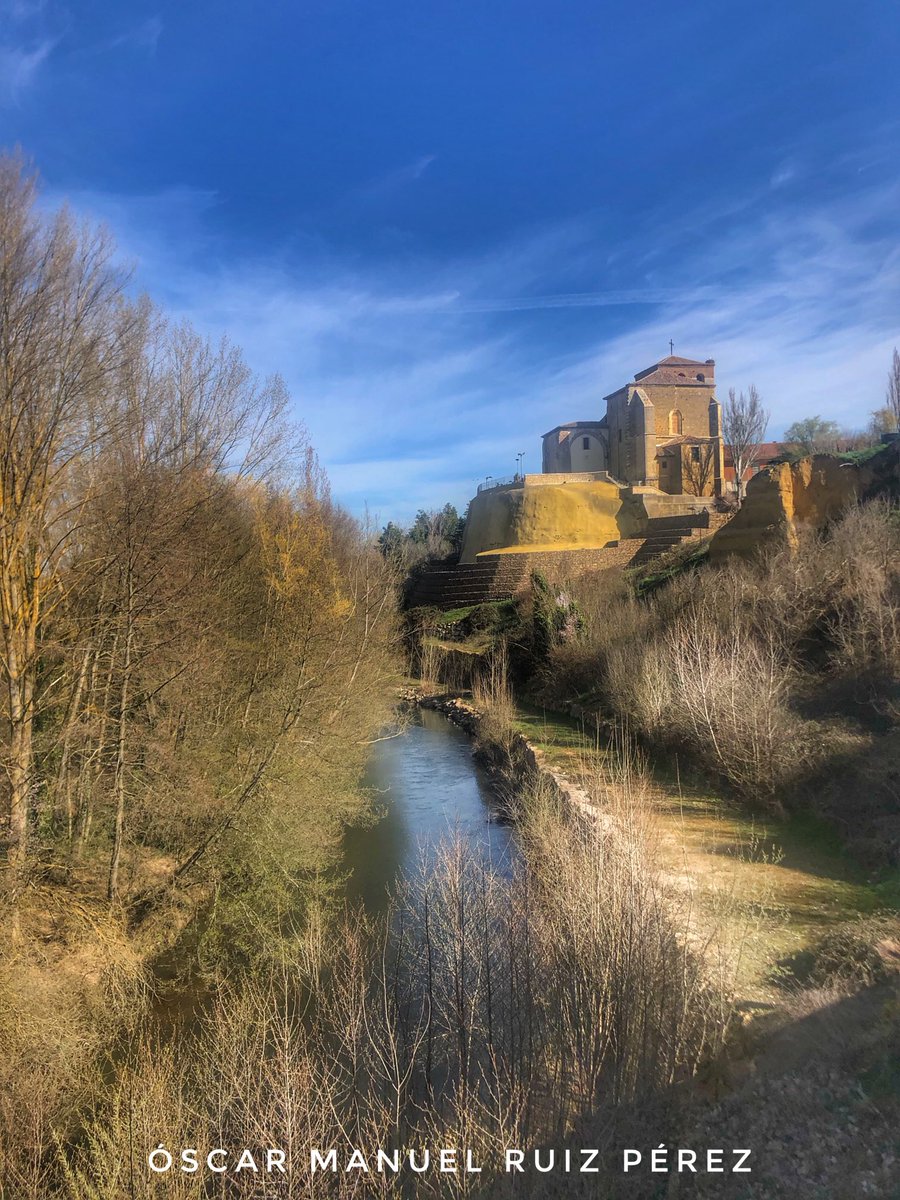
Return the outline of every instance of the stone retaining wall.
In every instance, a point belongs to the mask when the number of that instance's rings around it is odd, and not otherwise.
[[[508,756],[508,767],[517,784],[523,788],[540,782],[546,785],[576,819],[593,823],[611,824],[611,818],[597,807],[586,791],[560,772],[555,770],[544,761],[541,751],[522,734],[514,732]],[[413,694],[407,697],[421,707],[439,712],[476,739],[480,734],[482,715],[474,706],[458,697],[449,696]],[[488,771],[496,770],[496,765],[488,761]]]

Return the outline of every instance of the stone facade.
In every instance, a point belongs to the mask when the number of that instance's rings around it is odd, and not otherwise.
[[[600,421],[595,422],[581,421],[558,426],[543,436],[543,448],[542,469],[545,474],[595,472],[607,471],[607,449],[605,429]]]
[[[670,356],[636,374],[632,382],[605,397],[606,414],[600,421],[563,424],[543,436],[543,470],[549,474],[578,470],[605,470],[623,484],[653,487],[672,494],[721,495],[724,467],[720,406],[715,397],[715,362]],[[575,465],[577,453],[590,454],[593,466]]]

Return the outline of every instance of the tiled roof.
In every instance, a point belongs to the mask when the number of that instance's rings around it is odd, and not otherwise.
[[[704,386],[712,385],[715,368],[714,360],[701,361],[675,356],[669,356],[636,373],[634,377],[635,382],[641,382],[645,380],[650,384],[659,385],[677,384],[683,386],[700,384]]]
[[[666,449],[677,445],[690,444],[708,444],[716,440],[711,437],[707,437],[691,435],[675,435],[657,443],[657,449]]]
[[[541,436],[545,438],[555,433],[565,430],[569,430],[587,427],[588,428],[606,427],[607,423],[606,415],[602,418],[595,420],[574,421],[560,424]]]
[[[760,443],[758,452],[755,457],[755,463],[758,464],[770,461],[775,458],[780,456],[786,449],[785,445],[777,442]],[[730,447],[726,444],[725,449],[725,465],[734,467],[733,458]]]

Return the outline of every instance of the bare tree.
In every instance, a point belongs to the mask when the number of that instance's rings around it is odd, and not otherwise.
[[[868,428],[863,436],[865,440],[864,444],[869,445],[880,442],[882,434],[896,431],[898,427],[898,420],[892,408],[888,406],[884,406],[872,411]]]
[[[768,426],[769,412],[763,406],[755,386],[751,384],[747,396],[742,391],[738,396],[734,388],[730,388],[723,414],[723,424],[724,442],[731,452],[735,475],[735,485],[738,502],[742,501],[744,493],[744,475],[755,463]]]
[[[0,534],[0,652],[8,731],[4,764],[9,784],[9,859],[16,867],[23,864],[33,788],[35,696],[39,630],[46,617],[46,601],[53,588],[54,567],[74,521],[66,497],[66,481],[73,464],[91,453],[101,439],[102,417],[98,400],[116,350],[121,324],[117,310],[121,280],[110,264],[110,245],[104,233],[76,228],[65,210],[46,221],[36,214],[36,183],[19,157],[0,158]]]
[[[706,442],[688,447],[690,452],[683,462],[683,474],[685,491],[696,496],[704,496],[709,494],[715,477],[716,449],[714,443]]]
[[[891,368],[889,372],[886,394],[887,406],[893,415],[895,429],[900,429],[900,355],[895,347],[893,354]]]

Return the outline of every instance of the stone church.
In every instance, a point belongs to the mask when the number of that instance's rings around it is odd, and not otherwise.
[[[710,524],[710,514],[724,488],[724,460],[720,405],[715,397],[715,363],[670,355],[636,374],[633,380],[605,397],[605,414],[599,420],[570,422],[544,434],[542,472],[483,482],[469,505],[460,562],[469,567],[485,556],[552,554],[588,551],[594,567],[629,555],[658,553]]]
[[[597,421],[577,421],[558,426],[543,436],[543,474],[607,473],[612,479],[627,485],[654,488],[671,495],[720,496],[724,477],[724,458],[720,406],[715,397],[715,360],[700,361],[672,355],[635,374],[634,380],[605,397],[606,414]]]

